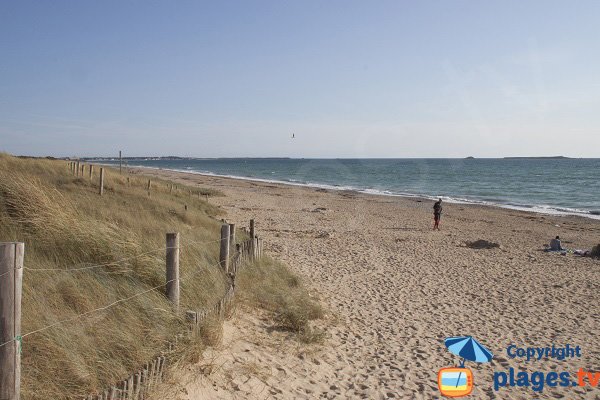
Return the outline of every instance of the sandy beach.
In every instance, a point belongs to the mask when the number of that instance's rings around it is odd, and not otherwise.
[[[597,38],[600,1],[403,1],[185,1],[3,1],[0,5],[0,55],[0,221],[0,400],[131,400],[140,396],[156,400],[385,399],[600,399],[600,76],[600,42]],[[440,229],[434,229],[434,203],[443,199]]]
[[[533,372],[569,371],[573,377],[580,368],[597,371],[600,365],[598,302],[600,298],[600,261],[543,252],[543,245],[558,234],[567,248],[590,248],[600,241],[600,221],[576,217],[551,216],[490,207],[445,203],[440,231],[432,231],[432,201],[419,199],[379,196],[146,169],[133,169],[135,173],[158,176],[220,190],[227,196],[209,199],[226,210],[229,221],[245,227],[249,218],[256,218],[258,234],[265,239],[266,253],[287,263],[322,301],[329,314],[325,321],[329,337],[322,346],[305,347],[287,340],[284,333],[269,331],[267,321],[238,309],[235,318],[226,322],[224,343],[220,348],[211,350],[207,360],[189,369],[182,378],[178,392],[182,399],[219,398],[229,399],[300,398],[406,398],[419,399],[440,398],[436,379],[439,368],[458,365],[460,360],[445,349],[443,339],[450,336],[473,335],[495,354],[491,364],[466,363],[474,372],[475,388],[471,398],[486,399],[575,398],[598,399],[600,388],[546,387],[538,394],[529,387],[506,387],[493,391],[493,374],[511,369]],[[581,358],[532,361],[507,357],[507,346],[529,347],[562,346],[581,346]],[[499,244],[497,248],[473,249],[465,244],[480,239]],[[208,364],[217,367],[205,375]]]

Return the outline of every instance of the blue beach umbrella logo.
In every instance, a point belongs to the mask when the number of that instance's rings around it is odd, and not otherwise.
[[[466,361],[482,363],[491,361],[494,355],[484,346],[471,336],[460,336],[458,337],[450,337],[445,339],[444,343],[450,352],[458,356],[462,359],[459,367],[442,368],[438,373],[438,386],[442,395],[449,397],[462,397],[470,394],[473,388],[473,376],[472,371],[464,366]]]
[[[471,336],[460,336],[458,337],[450,337],[445,339],[444,343],[450,352],[462,358],[462,362],[461,366],[464,366],[465,360],[481,363],[492,361],[493,354],[475,339]]]

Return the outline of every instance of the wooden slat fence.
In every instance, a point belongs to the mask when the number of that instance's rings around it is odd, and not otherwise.
[[[164,378],[169,355],[177,345],[178,340],[177,336],[174,341],[169,344],[168,349],[151,361],[147,363],[140,369],[110,388],[98,394],[88,396],[83,400],[144,400],[149,398],[151,392]],[[226,315],[226,310],[234,299],[235,291],[235,277],[238,271],[247,263],[262,257],[263,251],[263,240],[257,237],[242,242],[236,245],[236,250],[231,258],[229,275],[231,279],[228,288],[220,300],[210,308],[197,311],[187,311],[187,316],[192,325],[201,324],[205,319],[215,316],[224,319]],[[179,337],[184,336],[180,333]]]

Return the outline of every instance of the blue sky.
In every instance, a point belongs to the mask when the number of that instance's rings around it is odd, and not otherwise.
[[[116,155],[120,149],[127,155],[347,157],[439,157],[539,155],[600,156],[600,43],[598,36],[600,2],[508,1],[318,1],[162,2],[122,1],[4,1],[0,3],[0,150],[18,154],[69,156]]]

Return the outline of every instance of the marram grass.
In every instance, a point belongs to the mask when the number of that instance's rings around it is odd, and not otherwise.
[[[147,189],[147,178],[122,176],[112,168],[105,171],[105,195],[98,196],[99,166],[94,166],[94,179],[90,181],[87,167],[83,177],[72,176],[65,161],[21,159],[0,153],[0,241],[24,241],[25,245],[22,312],[22,333],[27,334],[22,343],[22,399],[80,399],[124,378],[158,354],[175,335],[185,330],[185,323],[179,314],[173,312],[162,287],[102,311],[92,311],[119,300],[141,293],[165,282],[165,233],[178,231],[181,235],[181,310],[195,310],[213,305],[225,291],[226,279],[217,266],[219,246],[220,223],[214,218],[220,210],[187,192],[201,190],[193,186],[169,195],[168,182],[155,180],[149,196]],[[96,264],[108,264],[100,267],[86,269]]]
[[[170,191],[171,182],[152,178],[150,193],[147,189],[148,177],[127,174],[106,168],[104,196],[98,196],[99,165],[94,165],[94,176],[90,180],[88,167],[80,178],[72,175],[65,160],[21,159],[0,153],[0,241],[24,241],[25,245],[22,312],[22,368],[21,391],[23,400],[81,399],[123,379],[160,353],[175,336],[188,328],[182,316],[184,310],[198,310],[214,306],[225,292],[227,279],[217,265],[220,233],[220,209],[204,201],[204,194],[223,195],[207,188],[177,184],[178,190]],[[270,311],[276,327],[293,333],[302,342],[319,342],[324,334],[311,328],[310,321],[321,316],[322,309],[308,294],[299,281],[284,265],[267,257],[243,268],[237,279],[236,301]],[[165,236],[167,232],[180,232],[181,313],[175,313],[164,295],[165,271]],[[223,334],[218,320],[208,319],[176,350],[174,363],[195,362],[201,357],[203,346],[218,344]],[[111,304],[115,304],[104,310],[97,310]]]

